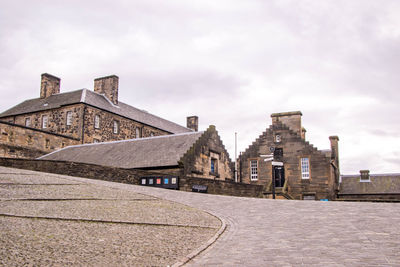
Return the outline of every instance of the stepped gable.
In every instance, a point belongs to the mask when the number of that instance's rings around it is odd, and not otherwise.
[[[273,130],[286,130],[290,133],[289,134],[298,138],[300,142],[301,142],[307,147],[313,151],[318,153],[326,157],[327,155],[321,150],[317,150],[319,149],[313,146],[315,145],[310,144],[309,141],[306,141],[300,137],[297,133],[288,127],[288,126],[281,122],[276,122],[275,125],[271,125],[254,141],[252,143],[242,154],[242,156],[248,153],[250,149],[256,145],[259,145],[261,141],[263,138],[267,138],[268,136],[273,134]]]
[[[192,130],[139,109],[119,101],[117,106],[114,104],[102,94],[85,89],[78,90],[64,93],[54,94],[46,98],[38,98],[27,100],[15,106],[0,114],[0,118],[10,116],[25,114],[41,111],[49,110],[73,104],[83,103],[136,121],[171,133],[178,133],[191,132]]]
[[[130,169],[137,168],[160,167],[177,166],[179,161],[182,157],[205,132],[190,132],[186,133],[126,140],[100,143],[88,144],[67,147],[41,157],[38,159],[59,161],[78,162],[120,168]]]
[[[223,152],[226,154],[227,158],[230,163],[232,162],[230,158],[229,154],[220,137],[214,125],[210,125],[208,129],[202,134],[184,154],[179,160],[179,162],[183,162],[184,158],[194,154],[195,152],[196,147],[202,146],[201,145],[202,143],[211,137],[212,132],[214,132],[217,136],[218,144],[221,148],[222,147]]]

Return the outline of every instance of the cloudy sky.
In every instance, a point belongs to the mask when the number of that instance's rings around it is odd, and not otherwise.
[[[400,0],[316,0],[246,1],[234,0],[166,1],[162,0],[66,1],[49,0],[33,1],[2,1],[0,12],[0,112],[27,99],[39,97],[40,74],[46,72],[61,78],[61,92],[84,88],[93,89],[93,78],[114,74],[120,77],[119,100],[183,125],[190,114],[199,116],[201,130],[212,124],[216,126],[232,159],[234,155],[234,133],[238,132],[238,151],[244,151],[271,123],[270,113],[301,110],[303,114],[303,125],[307,131],[307,140],[320,149],[329,149],[329,135],[338,135],[340,139],[341,172],[345,174],[357,173],[361,169],[370,169],[372,173],[400,172]]]

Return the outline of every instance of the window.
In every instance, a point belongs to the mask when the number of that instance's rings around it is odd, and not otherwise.
[[[95,115],[94,124],[95,129],[99,129],[100,127],[100,116],[99,115]]]
[[[140,128],[137,127],[136,130],[136,138],[141,138],[141,132]]]
[[[251,181],[254,181],[258,179],[258,161],[256,160],[251,160],[250,163],[250,175]]]
[[[66,114],[66,125],[70,126],[71,124],[72,126],[72,112],[70,111],[69,110]]]
[[[217,173],[217,159],[212,158],[211,161],[211,173]]]
[[[42,118],[42,128],[44,129],[48,128],[48,117],[47,115],[43,115]]]
[[[25,121],[25,125],[26,127],[30,127],[31,125],[31,119],[30,118],[26,118]]]
[[[301,158],[301,167],[302,179],[309,179],[310,177],[310,171],[309,162],[309,158]]]
[[[116,134],[119,132],[119,126],[117,121],[113,121],[113,133]]]
[[[279,161],[282,160],[283,156],[283,148],[275,148],[274,153],[274,159]]]
[[[45,147],[46,149],[50,148],[50,141],[51,140],[47,139],[45,141]]]

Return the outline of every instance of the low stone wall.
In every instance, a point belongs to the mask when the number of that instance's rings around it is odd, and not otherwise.
[[[237,183],[230,181],[216,180],[201,178],[186,177],[184,178],[180,178],[180,190],[187,191],[192,191],[192,185],[207,185],[207,193],[213,194],[224,195],[236,196],[247,197],[263,197],[263,192],[264,186],[251,184]]]
[[[400,202],[400,193],[394,194],[396,193],[376,194],[340,194],[339,192],[337,199],[335,200],[342,201],[354,201],[365,202],[363,201],[370,202]]]
[[[138,184],[141,176],[153,174],[147,171],[141,171],[122,169],[107,167],[97,165],[60,161],[36,160],[30,159],[2,158],[0,158],[0,165],[2,166],[23,169],[59,174],[96,179],[123,183]]]
[[[60,161],[41,160],[31,159],[7,158],[0,158],[0,166],[31,170],[66,175],[102,180],[123,183],[133,184],[137,185],[140,184],[140,178],[144,176],[171,175],[177,176],[179,170],[174,169],[168,170],[133,170],[114,168],[90,164]],[[263,185],[257,185],[238,183],[231,181],[215,180],[202,178],[184,177],[180,176],[179,184],[180,190],[187,191],[192,191],[192,185],[206,185],[208,188],[207,193],[213,194],[237,196],[250,197],[263,197]]]

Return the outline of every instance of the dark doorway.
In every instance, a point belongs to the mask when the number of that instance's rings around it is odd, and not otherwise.
[[[284,167],[282,166],[274,166],[274,171],[275,183],[275,187],[283,187],[285,182],[284,169]]]

